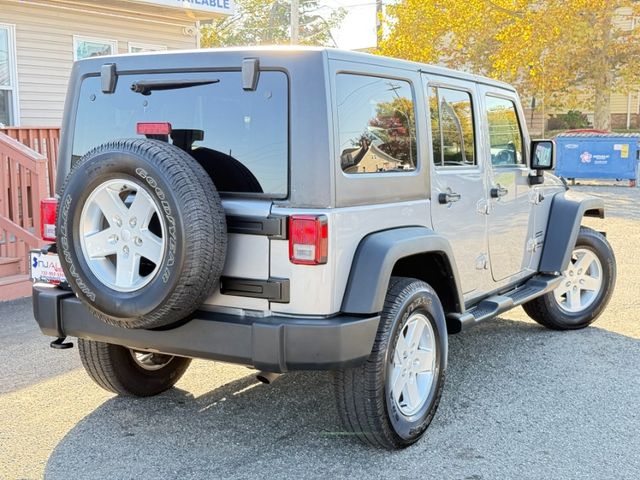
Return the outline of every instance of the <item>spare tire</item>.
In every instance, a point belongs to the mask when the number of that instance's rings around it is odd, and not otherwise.
[[[203,303],[217,284],[225,262],[227,242],[225,215],[217,192],[211,180],[197,161],[180,149],[162,141],[143,139],[126,139],[106,143],[92,150],[80,159],[66,178],[58,205],[57,230],[58,249],[63,270],[73,291],[97,317],[111,325],[128,328],[153,328],[166,326],[183,320]]]

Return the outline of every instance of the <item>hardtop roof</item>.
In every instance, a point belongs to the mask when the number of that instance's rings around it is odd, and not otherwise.
[[[322,54],[330,59],[396,68],[412,71],[420,71],[436,75],[449,77],[499,87],[511,91],[515,91],[514,87],[507,83],[479,75],[449,68],[362,52],[325,47],[301,46],[256,46],[252,47],[232,47],[185,50],[173,50],[157,52],[148,52],[105,56],[89,58],[77,61],[87,66],[91,64],[103,64],[107,60],[129,59],[133,57],[179,56],[187,54],[191,56],[208,55],[212,53],[220,53],[242,55],[249,55],[268,54],[272,58],[280,54],[290,57],[297,55],[305,56],[309,54],[315,55]]]
[[[500,87],[511,91],[515,91],[514,87],[509,84],[504,82],[468,72],[448,68],[440,66],[373,54],[365,52],[352,51],[329,48],[325,48],[329,58],[333,59],[379,65],[394,68],[400,68],[413,71],[417,70],[422,72],[485,84]]]

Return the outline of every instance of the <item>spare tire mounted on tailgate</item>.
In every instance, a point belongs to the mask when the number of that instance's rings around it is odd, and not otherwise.
[[[86,154],[74,167],[66,179],[60,199],[57,225],[58,245],[62,266],[72,289],[94,314],[109,324],[129,328],[155,328],[178,322],[190,314],[205,300],[219,280],[225,260],[227,243],[225,216],[218,194],[211,180],[196,160],[175,146],[157,140],[129,139],[105,143]]]

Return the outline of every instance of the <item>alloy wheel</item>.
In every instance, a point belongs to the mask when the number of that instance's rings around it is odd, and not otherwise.
[[[101,283],[114,290],[121,292],[135,291],[147,285],[157,274],[165,254],[166,227],[158,205],[144,188],[133,181],[122,179],[112,179],[97,186],[89,196],[81,212],[79,227],[81,250],[89,268]]]
[[[414,313],[409,318],[398,336],[389,370],[387,382],[387,389],[390,393],[397,408],[403,415],[408,416],[414,415],[422,408],[429,397],[434,382],[436,378],[435,364],[436,360],[436,341],[433,328],[426,316],[420,313]]]
[[[592,250],[584,248],[576,248],[572,253],[572,257],[568,269],[563,272],[562,284],[554,290],[554,297],[560,308],[566,312],[574,314],[584,311],[592,305],[598,296],[602,288],[603,282],[603,270],[601,262]]]

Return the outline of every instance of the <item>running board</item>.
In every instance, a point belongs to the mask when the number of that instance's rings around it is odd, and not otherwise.
[[[466,329],[480,322],[494,317],[510,309],[549,292],[555,289],[561,281],[562,277],[554,275],[541,275],[533,277],[524,284],[508,292],[498,295],[494,295],[483,300],[479,303],[463,313],[451,313],[447,315],[447,327],[449,333],[457,333]]]

